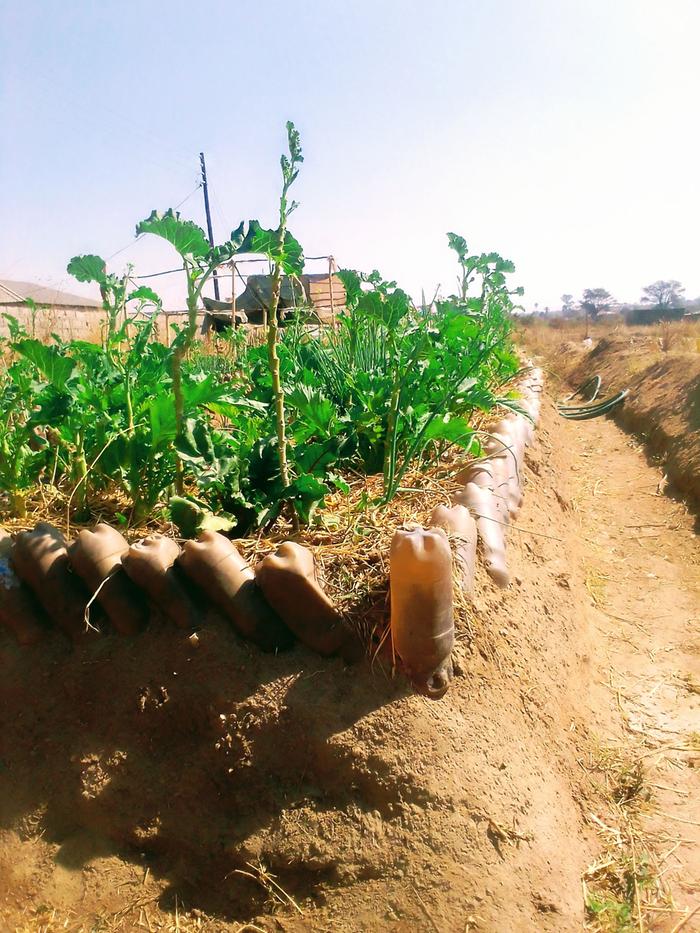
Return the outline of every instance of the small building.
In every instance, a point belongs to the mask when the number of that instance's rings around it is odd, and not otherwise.
[[[15,318],[27,332],[43,340],[48,340],[53,332],[64,340],[79,339],[99,342],[103,313],[100,301],[64,292],[55,288],[24,282],[1,279],[0,284],[0,337],[8,337],[10,333],[8,320],[1,315],[8,314]],[[37,305],[34,310],[27,304],[27,298]]]

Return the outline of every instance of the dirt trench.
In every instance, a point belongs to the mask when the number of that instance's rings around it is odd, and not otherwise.
[[[592,655],[595,659],[590,728],[600,739],[601,747],[595,761],[601,782],[628,805],[614,808],[609,823],[604,818],[596,824],[604,853],[585,877],[595,885],[601,874],[594,869],[611,857],[637,876],[637,889],[630,901],[638,901],[642,908],[632,912],[630,929],[653,931],[700,931],[700,545],[696,532],[698,520],[679,499],[668,497],[665,470],[655,465],[640,442],[606,418],[565,426],[562,435],[575,445],[574,470],[575,506],[580,519],[582,570],[589,597],[587,613],[594,628]]]
[[[683,507],[656,493],[659,475],[610,421],[564,424],[547,404],[536,443],[526,459],[525,508],[508,537],[513,586],[501,592],[480,572],[474,611],[460,621],[455,683],[437,704],[415,695],[383,665],[347,667],[298,649],[273,659],[241,643],[214,614],[195,641],[157,624],[134,640],[108,639],[70,651],[59,639],[29,653],[0,640],[0,930],[51,930],[314,931],[575,931],[586,923],[582,878],[591,892],[601,885],[597,867],[626,843],[615,827],[601,750],[620,749],[643,758],[646,784],[659,784],[639,816],[674,900],[665,911],[647,912],[645,930],[669,931],[697,899],[698,782],[692,724],[697,715],[700,550]]]

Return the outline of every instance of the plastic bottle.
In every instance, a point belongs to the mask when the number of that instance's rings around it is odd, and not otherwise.
[[[431,525],[442,528],[457,539],[456,554],[458,567],[460,572],[463,591],[468,594],[473,593],[477,540],[477,530],[475,522],[465,505],[457,504],[450,507],[442,505],[436,506],[431,513]]]
[[[11,563],[10,556],[12,536],[0,527],[0,625],[10,631],[19,645],[30,646],[39,642],[46,632],[43,613],[31,592],[18,578]]]
[[[508,518],[508,510],[503,500],[498,498],[490,488],[483,488],[470,481],[455,496],[455,502],[466,506],[475,518],[479,538],[482,543],[484,562],[488,573],[497,585],[504,588],[510,584],[510,575],[506,564],[505,535]]]
[[[12,563],[19,578],[30,587],[50,618],[70,637],[75,639],[86,633],[84,614],[89,595],[76,575],[71,571],[65,539],[61,532],[49,524],[41,522],[31,531],[22,532],[15,537],[10,554]]]
[[[148,620],[148,608],[142,593],[126,573],[121,562],[122,556],[129,552],[129,544],[119,531],[104,523],[99,523],[94,530],[83,529],[67,549],[72,566],[93,594],[100,588],[96,600],[105,612],[114,629],[121,635],[134,635],[144,627]]]
[[[407,677],[416,691],[432,699],[437,699],[444,695],[452,677],[451,654],[454,642],[452,556],[446,533],[442,528],[417,528],[409,531],[397,530],[393,536],[390,557],[391,629],[394,650],[399,657]]]
[[[345,626],[341,617],[319,585],[316,575],[313,554],[309,549],[289,540],[280,545],[274,553],[267,556],[256,565],[255,572],[256,580],[267,600],[303,644],[322,655],[328,656],[340,653],[348,660],[353,660],[362,654],[361,646],[356,636]]]
[[[186,541],[177,564],[227,616],[240,634],[255,643],[264,651],[271,652],[291,647],[294,641],[292,633],[268,604],[256,583],[253,571],[229,539],[216,532],[204,531],[197,541]]]
[[[175,563],[180,554],[180,547],[173,539],[160,534],[154,534],[133,543],[122,560],[123,567],[133,582],[144,590],[152,601],[181,629],[190,629],[199,625],[201,614],[187,590],[186,585]]]
[[[522,459],[519,454],[519,450],[511,435],[493,433],[483,444],[484,453],[488,455],[488,459],[495,481],[495,490],[505,499],[510,517],[517,517],[522,506],[523,496],[520,481],[520,463]]]

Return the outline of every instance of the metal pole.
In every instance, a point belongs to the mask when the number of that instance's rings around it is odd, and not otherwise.
[[[208,237],[210,245],[213,249],[214,243],[208,191],[208,187],[204,153],[200,151],[200,159],[202,183],[204,198],[205,212],[206,216]],[[216,269],[213,273],[214,290],[216,301],[220,300],[219,286]]]

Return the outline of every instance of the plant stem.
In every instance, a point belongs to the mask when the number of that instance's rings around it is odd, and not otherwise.
[[[74,488],[75,494],[75,507],[79,518],[84,513],[87,496],[87,480],[88,470],[83,443],[83,438],[81,433],[78,439],[78,448],[75,461],[76,469],[78,480]]]
[[[286,418],[284,396],[280,376],[280,364],[277,348],[279,327],[278,322],[278,311],[281,289],[281,267],[277,261],[274,265],[271,288],[271,298],[267,328],[267,352],[275,404],[276,427],[278,442],[278,453],[281,481],[284,488],[290,485],[287,457]],[[282,243],[284,238],[284,229],[280,228]]]
[[[202,288],[213,268],[212,266],[208,271],[199,281],[198,285],[194,285],[196,272],[185,263],[185,268],[187,276],[188,292],[187,298],[188,320],[182,340],[178,342],[173,352],[171,372],[172,376],[175,414],[176,438],[181,438],[184,425],[184,397],[182,387],[182,362],[192,345],[196,333],[197,321],[197,304]],[[176,452],[176,473],[175,484],[178,495],[182,495],[184,491],[184,471],[181,459]]]

